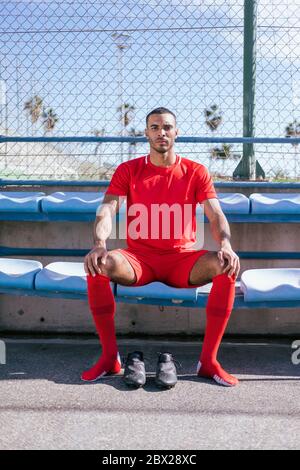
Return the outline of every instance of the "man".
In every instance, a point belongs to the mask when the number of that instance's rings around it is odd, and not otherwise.
[[[97,215],[94,228],[94,247],[85,258],[85,270],[87,274],[89,303],[95,322],[102,346],[102,355],[96,364],[90,369],[82,374],[82,379],[88,381],[96,380],[104,375],[118,373],[121,367],[116,340],[114,321],[115,306],[114,297],[110,287],[110,280],[123,285],[141,286],[154,281],[160,281],[175,287],[189,288],[213,282],[206,309],[207,321],[204,342],[197,369],[198,376],[211,378],[223,386],[235,386],[239,381],[223,369],[217,360],[217,353],[233,306],[235,291],[235,281],[240,269],[239,259],[232,249],[230,242],[230,229],[226,218],[222,211],[208,170],[202,165],[177,155],[174,150],[174,143],[177,136],[176,117],[173,112],[165,108],[156,108],[147,115],[145,133],[150,145],[150,154],[120,164],[113,175],[102,205]],[[203,203],[205,213],[209,220],[211,232],[219,247],[217,252],[192,249],[195,242],[195,211],[197,203]],[[107,251],[106,242],[112,230],[112,219],[125,198],[127,198],[127,238],[128,248]],[[174,217],[166,229],[165,220],[160,224],[161,206],[173,209]],[[178,223],[184,219],[186,212],[190,214],[188,221],[178,234]],[[136,367],[133,362],[131,370]],[[168,361],[169,357],[161,359]]]

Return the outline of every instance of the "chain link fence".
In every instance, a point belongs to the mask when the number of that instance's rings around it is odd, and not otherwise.
[[[0,134],[7,136],[143,136],[146,114],[156,107],[164,106],[176,113],[181,136],[239,137],[243,135],[243,78],[244,0],[135,0],[109,0],[105,2],[85,0],[69,1],[0,1]],[[255,126],[257,136],[279,137],[300,136],[300,0],[259,0],[258,5]],[[141,143],[42,143],[0,142],[0,178],[89,180],[110,179],[115,167],[122,161],[148,153],[148,145]],[[217,179],[230,179],[242,155],[243,144],[189,144],[177,143],[176,152],[206,165]],[[257,144],[255,148],[257,158],[269,178],[283,179],[300,177],[299,145]]]

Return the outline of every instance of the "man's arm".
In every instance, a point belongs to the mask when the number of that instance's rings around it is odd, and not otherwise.
[[[102,203],[97,210],[96,218],[93,229],[93,235],[94,245],[91,251],[86,256],[84,260],[85,273],[94,275],[97,273],[102,273],[98,265],[99,259],[104,265],[108,254],[106,247],[106,241],[111,233],[112,229],[112,220],[116,213],[118,213],[121,206],[125,198],[117,195],[106,194]]]
[[[237,278],[240,268],[239,258],[232,249],[230,240],[231,238],[230,228],[227,220],[222,210],[218,199],[215,198],[211,199],[204,200],[204,211],[209,221],[212,235],[218,244],[219,246],[218,256],[223,267],[226,259],[227,263],[226,267],[223,270],[223,272],[228,272],[229,275],[235,274]]]
[[[106,194],[101,205],[97,210],[96,218],[93,231],[94,246],[106,246],[106,242],[112,230],[112,221],[114,216],[118,213],[121,206],[125,198],[121,196],[109,194]]]

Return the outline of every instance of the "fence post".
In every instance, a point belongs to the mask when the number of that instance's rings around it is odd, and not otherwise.
[[[244,0],[244,48],[243,71],[243,137],[254,137],[255,101],[256,64],[256,41],[257,19],[257,0]],[[253,143],[250,144],[243,144],[243,156],[233,173],[233,178],[244,178],[254,180],[259,177],[265,178],[265,173],[255,158],[254,145]]]
[[[0,364],[6,364],[6,346],[4,341],[2,340],[0,340]]]

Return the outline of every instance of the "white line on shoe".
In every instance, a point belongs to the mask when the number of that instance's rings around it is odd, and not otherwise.
[[[87,382],[94,382],[98,380],[108,374],[107,373],[105,370],[104,372],[103,372],[98,376],[94,379],[90,380],[83,379],[81,376],[81,380]]]
[[[218,384],[228,387],[232,387],[235,385],[233,384],[232,384],[226,381],[219,376],[215,374],[213,377],[213,378]]]

